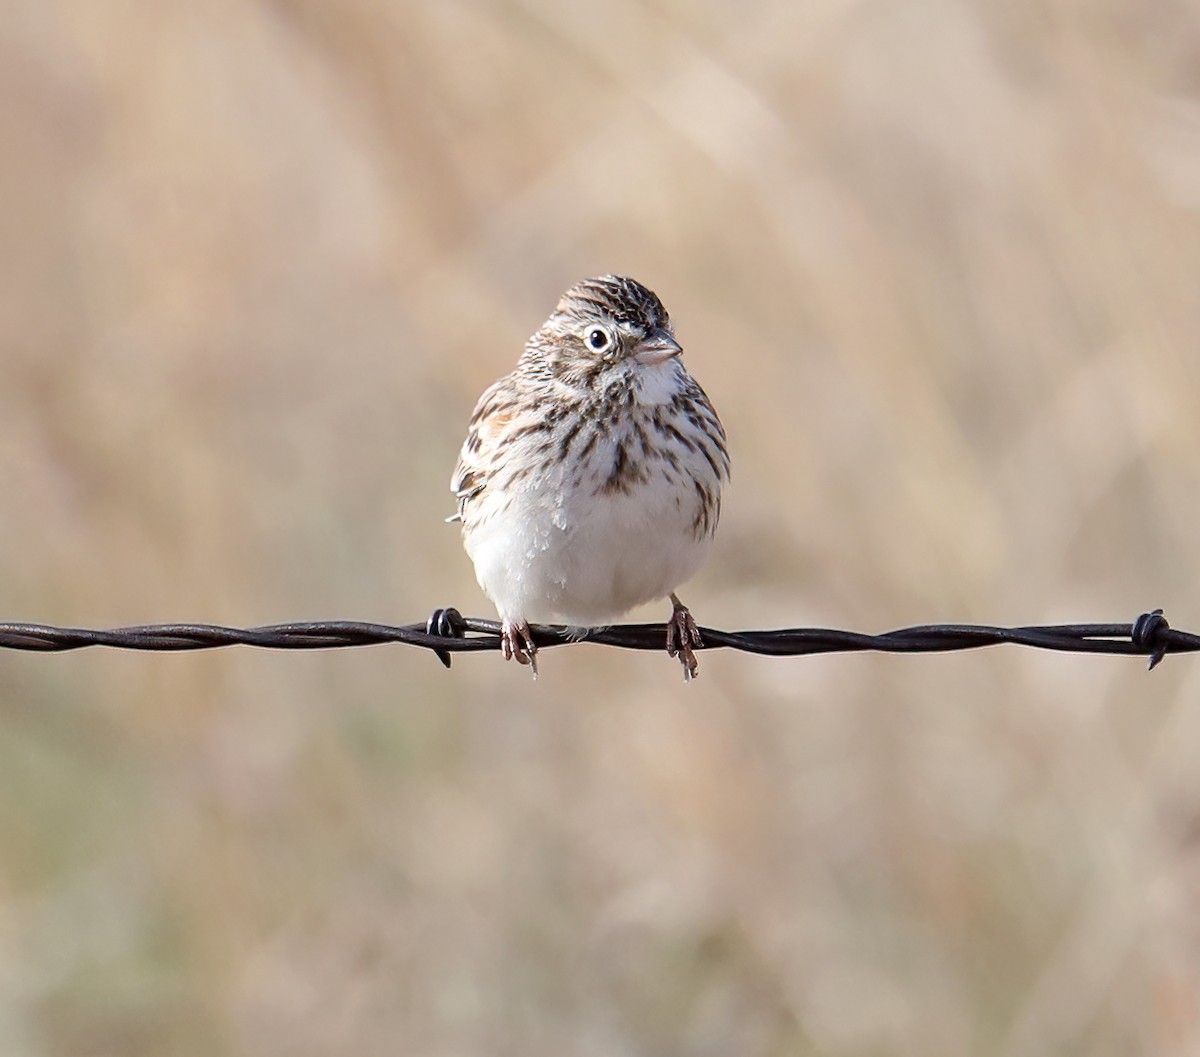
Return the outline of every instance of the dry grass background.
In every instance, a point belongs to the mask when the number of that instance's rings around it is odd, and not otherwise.
[[[729,628],[819,623],[874,631],[924,621],[1126,620],[1158,604],[1179,627],[1199,626],[1200,10],[1183,0],[587,4],[124,0],[2,0],[0,7],[0,591],[4,618],[100,626],[156,620],[421,619],[437,604],[490,616],[446,515],[448,477],[474,397],[514,360],[563,288],[588,273],[628,271],[660,292],[730,434],[736,471],[713,560],[684,594],[702,622]],[[0,1053],[18,1055],[362,1055],[1191,1054],[1200,1050],[1200,665],[1180,657],[1147,677],[1140,662],[996,650],[958,656],[771,660],[711,652],[690,688],[667,659],[585,647],[546,653],[540,682],[490,656],[462,657],[451,672],[414,650],[142,656],[113,652],[0,658]]]

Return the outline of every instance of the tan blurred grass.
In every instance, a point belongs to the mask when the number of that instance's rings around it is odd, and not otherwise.
[[[0,8],[0,495],[0,585],[6,617],[88,625],[150,620],[417,619],[439,603],[487,613],[451,528],[446,481],[474,396],[509,365],[562,288],[585,274],[627,270],[659,291],[731,433],[736,473],[715,557],[686,594],[703,623],[732,627],[821,623],[874,630],[926,620],[1126,619],[1157,604],[1180,626],[1198,626],[1197,332],[1200,328],[1200,14],[1173,2],[579,6],[377,3],[9,3]],[[538,685],[484,657],[462,658],[450,675],[416,652],[0,657],[0,1051],[16,1054],[1192,1053],[1200,1043],[1195,666],[1181,658],[1147,678],[1136,663],[999,651],[957,657],[773,660],[706,654],[701,681],[685,690],[662,659],[583,649],[548,653]]]

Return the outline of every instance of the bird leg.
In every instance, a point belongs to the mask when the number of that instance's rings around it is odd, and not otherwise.
[[[678,657],[684,669],[685,682],[691,680],[697,675],[698,665],[692,648],[702,647],[702,640],[697,626],[687,607],[680,601],[676,594],[672,592],[669,597],[673,605],[673,613],[667,624],[667,637],[666,646],[669,656]]]
[[[534,679],[538,676],[537,658],[536,660],[537,648],[532,638],[528,622],[523,620],[516,621],[505,617],[501,625],[501,646],[505,660],[516,659],[519,664],[530,666]]]

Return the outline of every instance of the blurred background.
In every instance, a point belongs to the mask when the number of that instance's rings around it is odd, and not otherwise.
[[[729,629],[819,624],[874,632],[922,622],[1126,621],[1158,605],[1179,628],[1199,627],[1200,10],[1183,0],[578,4],[510,2],[0,0],[0,619],[99,627],[153,621],[423,620],[436,605],[492,617],[452,525],[448,479],[476,396],[514,361],[566,286],[592,273],[628,272],[659,292],[730,434],[735,473],[712,559],[683,594],[702,624]],[[1143,660],[998,649],[958,655],[768,659],[710,651],[690,687],[667,658],[585,646],[545,652],[540,680],[492,655],[461,656],[448,673],[426,652],[398,647],[297,654],[231,649],[190,656],[105,652],[0,656],[0,1051],[7,1055],[370,1055],[1194,1054],[1200,1046],[1200,664],[1181,656],[1147,676]]]

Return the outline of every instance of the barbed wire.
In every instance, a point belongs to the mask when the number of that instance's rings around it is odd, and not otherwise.
[[[271,649],[306,650],[401,644],[432,650],[448,668],[452,653],[500,650],[500,624],[494,620],[464,617],[454,608],[436,610],[426,623],[395,626],[353,621],[298,622],[247,628],[190,623],[155,624],[102,630],[58,627],[31,623],[0,623],[0,648],[38,652],[57,652],[97,647],[152,651],[190,651],[240,645]],[[732,632],[700,627],[704,650],[726,648],[766,656],[797,656],[844,652],[928,653],[957,651],[1006,644],[1066,652],[1148,656],[1151,670],[1169,653],[1200,652],[1200,635],[1171,628],[1159,608],[1141,615],[1132,623],[999,627],[958,624],[921,625],[875,635],[820,627]],[[588,643],[637,650],[664,650],[667,628],[661,624],[632,624],[585,629],[533,624],[530,634],[539,648]]]

